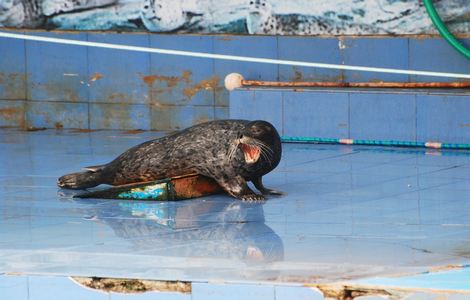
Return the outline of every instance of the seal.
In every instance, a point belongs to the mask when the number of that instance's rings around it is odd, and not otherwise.
[[[388,31],[373,25],[364,24],[352,21],[356,20],[357,16],[353,17],[346,15],[339,14],[336,19],[323,15],[310,15],[294,13],[284,14],[275,14],[270,0],[248,0],[249,2],[247,11],[246,22],[247,29],[249,34],[265,34],[274,35],[278,34],[297,35],[306,35],[329,34],[337,35],[342,34],[360,34],[366,32],[370,34],[385,33],[389,33]]]
[[[203,175],[213,179],[230,195],[241,200],[252,201],[264,200],[264,195],[270,194],[281,195],[281,192],[265,188],[262,182],[262,176],[273,170],[280,162],[282,151],[280,136],[274,126],[268,122],[260,120],[255,121],[241,120],[216,120],[196,125],[167,136],[142,143],[126,151],[108,164],[83,168],[87,171],[64,175],[58,179],[58,186],[63,188],[76,189],[83,189],[92,187],[102,184],[119,185],[131,183],[151,181],[178,176],[193,174]],[[263,195],[255,193],[248,185],[249,180]]]

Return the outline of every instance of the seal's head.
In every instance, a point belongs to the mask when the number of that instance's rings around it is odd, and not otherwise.
[[[246,19],[247,29],[250,34],[257,34],[268,33],[264,32],[264,28],[268,25],[270,19],[272,19],[272,8],[270,2],[267,0],[248,0],[248,13]]]
[[[268,122],[260,120],[254,121],[247,124],[241,133],[238,139],[238,145],[242,150],[247,164],[253,164],[259,161],[260,158],[271,165],[277,165],[280,159],[281,149],[281,143],[279,134],[273,125]]]
[[[270,2],[267,0],[249,0],[249,4],[248,9],[250,15],[263,17],[270,16],[272,8]]]

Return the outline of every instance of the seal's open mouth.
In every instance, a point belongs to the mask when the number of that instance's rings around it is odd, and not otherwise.
[[[241,145],[242,151],[243,151],[246,163],[251,164],[257,162],[259,158],[261,153],[261,149],[257,146],[245,144],[242,143]]]

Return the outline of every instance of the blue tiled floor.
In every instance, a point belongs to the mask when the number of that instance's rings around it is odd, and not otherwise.
[[[0,129],[0,273],[15,273],[49,275],[72,275],[183,280],[203,282],[213,281],[290,283],[297,282],[325,282],[402,274],[416,274],[437,266],[469,263],[470,227],[470,151],[460,152],[397,148],[363,147],[330,145],[284,144],[283,158],[279,167],[265,178],[265,185],[287,192],[287,196],[270,198],[265,204],[246,204],[224,195],[220,195],[179,202],[140,202],[72,199],[73,192],[58,189],[55,184],[57,177],[85,166],[107,162],[131,146],[159,135],[153,132],[127,134],[117,131],[100,131],[88,133],[73,131],[48,131],[26,132]]]

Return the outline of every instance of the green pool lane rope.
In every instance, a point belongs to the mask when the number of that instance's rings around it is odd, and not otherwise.
[[[432,0],[423,0],[427,11],[433,23],[443,38],[453,47],[467,58],[470,59],[470,49],[467,48],[450,32],[445,24],[440,17],[435,8],[433,4]]]
[[[457,149],[459,150],[470,149],[470,144],[447,143],[433,142],[417,142],[405,141],[383,140],[346,139],[334,138],[301,137],[292,137],[284,136],[281,138],[282,142],[291,143],[315,143],[334,144],[357,145],[368,145],[385,146],[408,147],[424,148],[443,149]]]

